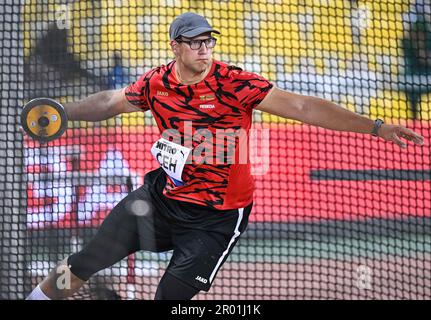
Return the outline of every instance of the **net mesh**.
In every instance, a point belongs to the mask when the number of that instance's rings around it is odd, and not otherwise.
[[[173,57],[169,47],[168,28],[174,17],[186,11],[194,11],[207,17],[214,28],[221,32],[214,53],[215,58],[263,75],[282,89],[326,98],[360,114],[408,126],[423,135],[429,145],[431,110],[431,6],[429,1],[381,0],[376,1],[318,0],[265,1],[79,0],[71,1],[49,0],[5,1],[2,6],[1,69],[0,186],[1,296],[6,299],[22,299],[62,259],[85,246],[114,205],[142,183],[144,174],[158,165],[148,151],[159,134],[150,112],[126,114],[103,122],[70,122],[68,132],[59,139],[44,145],[22,138],[17,129],[21,106],[33,97],[51,97],[63,103],[78,100],[98,91],[123,87],[151,68],[169,62]],[[195,299],[431,299],[431,159],[429,146],[403,149],[368,136],[320,129],[254,110],[254,128],[270,129],[269,163],[263,174],[255,175],[256,189],[249,227],[222,268],[208,293],[200,293]],[[171,258],[171,252],[159,253],[139,252],[94,275],[73,299],[152,299],[159,280]]]

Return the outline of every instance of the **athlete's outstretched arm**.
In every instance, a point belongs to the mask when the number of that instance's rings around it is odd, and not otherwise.
[[[341,131],[346,131],[371,134],[374,126],[374,121],[368,118],[350,111],[332,102],[316,97],[297,94],[274,87],[256,108],[257,109],[275,115],[300,121],[309,124],[329,129]],[[383,124],[378,131],[378,135],[387,141],[391,141],[405,149],[406,143],[400,139],[402,138],[410,140],[419,145],[423,145],[423,137],[409,129],[399,125]]]
[[[91,95],[77,102],[66,103],[64,106],[69,120],[98,121],[105,120],[122,113],[126,113],[140,111],[140,109],[134,106],[127,100],[124,92],[125,88],[122,89],[102,91]]]

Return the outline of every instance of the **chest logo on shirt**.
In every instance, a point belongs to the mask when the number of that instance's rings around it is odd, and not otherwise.
[[[215,98],[215,96],[213,95],[201,95],[200,98],[201,101],[205,101],[214,100]]]
[[[211,104],[202,104],[204,105],[199,105],[199,108],[202,109],[214,109],[215,107],[215,105]]]
[[[158,90],[157,92],[157,96],[169,96],[168,92]]]

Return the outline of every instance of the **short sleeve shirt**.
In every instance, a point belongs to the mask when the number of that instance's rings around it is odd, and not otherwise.
[[[261,76],[218,61],[213,61],[211,68],[204,80],[192,85],[181,84],[175,76],[174,68],[176,62],[172,60],[169,64],[151,69],[126,88],[125,93],[129,102],[145,111],[151,110],[161,134],[171,129],[178,134],[182,143],[192,149],[192,161],[185,165],[182,175],[183,185],[178,186],[167,175],[164,194],[168,197],[182,201],[190,202],[223,210],[245,207],[252,202],[254,187],[248,148],[248,134],[251,127],[253,110],[265,97],[273,86],[268,80]]]

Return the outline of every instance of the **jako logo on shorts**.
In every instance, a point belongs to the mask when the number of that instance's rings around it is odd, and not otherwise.
[[[200,276],[198,276],[194,279],[201,282],[205,284],[209,281],[208,280]]]

